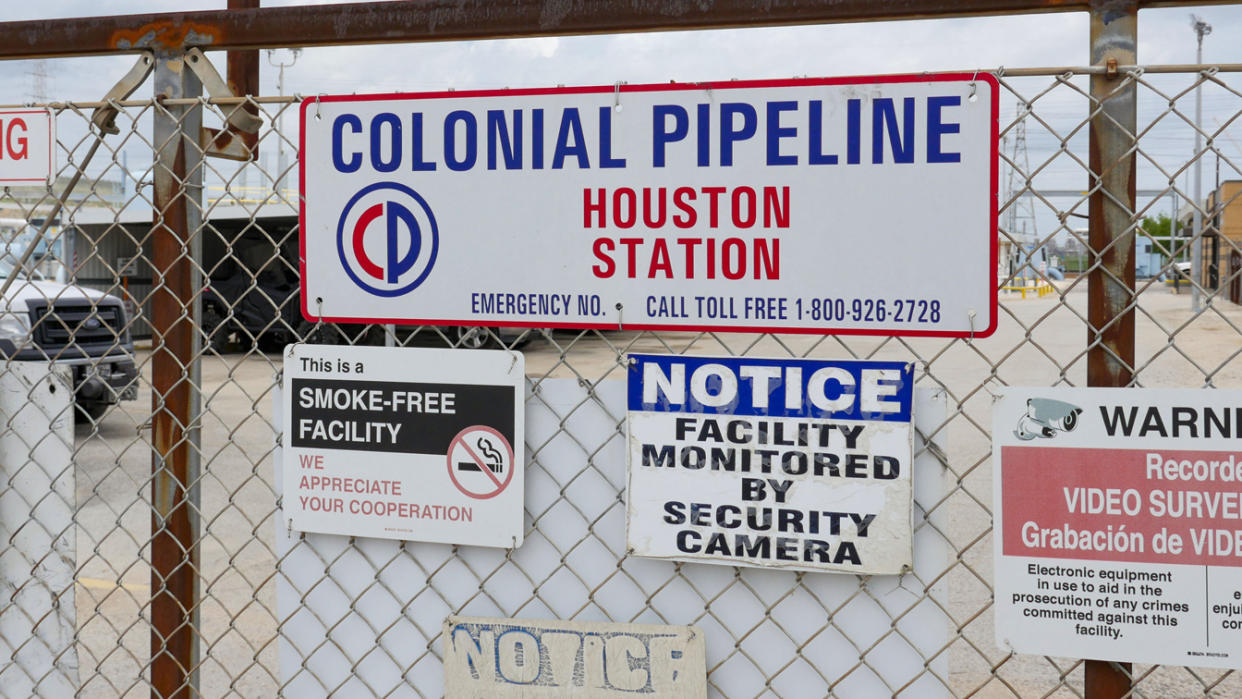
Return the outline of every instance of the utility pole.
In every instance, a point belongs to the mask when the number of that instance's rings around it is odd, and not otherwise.
[[[1191,273],[1192,311],[1198,313],[1201,309],[1200,289],[1202,282],[1202,209],[1203,203],[1201,187],[1202,183],[1202,160],[1201,156],[1202,142],[1201,126],[1202,118],[1201,80],[1195,89],[1195,120],[1194,153],[1195,160],[1193,198],[1193,221],[1191,243]],[[1197,41],[1196,63],[1202,65],[1203,38],[1212,32],[1212,27],[1196,15],[1191,15],[1191,25],[1196,35]]]
[[[1180,236],[1178,215],[1179,211],[1178,196],[1175,188],[1171,188],[1171,200],[1170,223],[1168,242],[1169,256],[1168,265],[1173,269],[1173,285],[1174,293],[1178,292],[1179,277],[1176,272],[1178,264],[1183,257],[1178,240]]]
[[[284,182],[287,165],[284,144],[283,115],[285,108],[282,104],[277,119],[278,173],[274,187],[278,196],[283,197]],[[296,62],[301,52],[301,48],[293,48],[288,51],[291,56],[288,63],[274,60],[277,49],[267,49],[268,64],[278,68],[277,90],[280,96],[284,97],[284,72],[286,67],[292,67]]]

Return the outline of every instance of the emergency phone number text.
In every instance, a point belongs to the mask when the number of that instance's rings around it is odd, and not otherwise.
[[[646,310],[648,317],[654,319],[677,318],[697,320],[806,321],[821,323],[906,323],[914,325],[940,324],[942,318],[941,301],[937,299],[905,298],[870,298],[798,297],[793,298],[752,296],[741,297],[723,296],[648,296]]]
[[[936,299],[899,298],[895,299],[871,299],[814,298],[806,300],[796,299],[797,318],[829,322],[839,321],[866,322],[936,323],[941,321],[941,302]]]

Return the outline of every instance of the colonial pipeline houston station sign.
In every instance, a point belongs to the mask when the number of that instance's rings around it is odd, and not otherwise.
[[[318,97],[302,104],[301,205],[303,312],[310,319],[461,325],[727,330],[904,335],[985,336],[995,327],[997,86],[990,74],[933,75]]]

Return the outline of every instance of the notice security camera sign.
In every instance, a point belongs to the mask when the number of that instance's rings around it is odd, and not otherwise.
[[[912,565],[912,438],[913,366],[903,362],[642,355],[630,355],[628,378],[628,444],[627,543],[633,555],[713,564],[869,574],[899,574]]]
[[[521,355],[505,351],[333,346],[300,344],[289,347],[284,366],[283,506],[291,530],[510,548],[520,545],[523,538],[523,401],[524,361]]]
[[[1242,392],[1198,389],[1012,388],[1004,390],[993,411],[994,513],[997,642],[1002,648],[1027,653],[1150,663],[1242,669]]]

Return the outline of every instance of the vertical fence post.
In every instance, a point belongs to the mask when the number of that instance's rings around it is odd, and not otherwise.
[[[241,97],[260,95],[260,55],[258,49],[228,51],[226,69],[228,86],[234,95]],[[228,0],[228,10],[256,9],[260,7],[260,0]],[[242,106],[248,112],[257,116],[259,111],[256,105],[248,103]],[[253,144],[257,156],[257,138]]]
[[[1137,0],[1092,0],[1090,21],[1091,65],[1105,68],[1107,72],[1091,74],[1090,87],[1093,108],[1090,120],[1089,160],[1091,173],[1089,208],[1089,244],[1092,264],[1088,279],[1088,333],[1087,376],[1088,386],[1123,387],[1132,382],[1135,356],[1135,244],[1133,215],[1136,201],[1136,167],[1135,148],[1137,83],[1116,70],[1118,65],[1136,65]],[[1120,699],[1131,692],[1131,664],[1085,660],[1085,696],[1089,699]]]
[[[258,49],[227,51],[227,82],[234,95],[241,97],[259,94],[260,55]],[[260,0],[228,0],[228,10],[237,10],[256,9],[260,7]],[[257,109],[252,105],[247,105],[247,110],[257,114]]]
[[[196,262],[199,258],[202,184],[201,153],[198,143],[201,120],[200,105],[164,105],[165,100],[199,97],[202,87],[179,51],[157,54],[154,76],[157,105],[153,113],[155,150],[152,244],[153,289],[152,296],[152,402],[151,637],[151,696],[162,698],[197,696],[199,582],[199,374],[197,326],[199,280]]]

